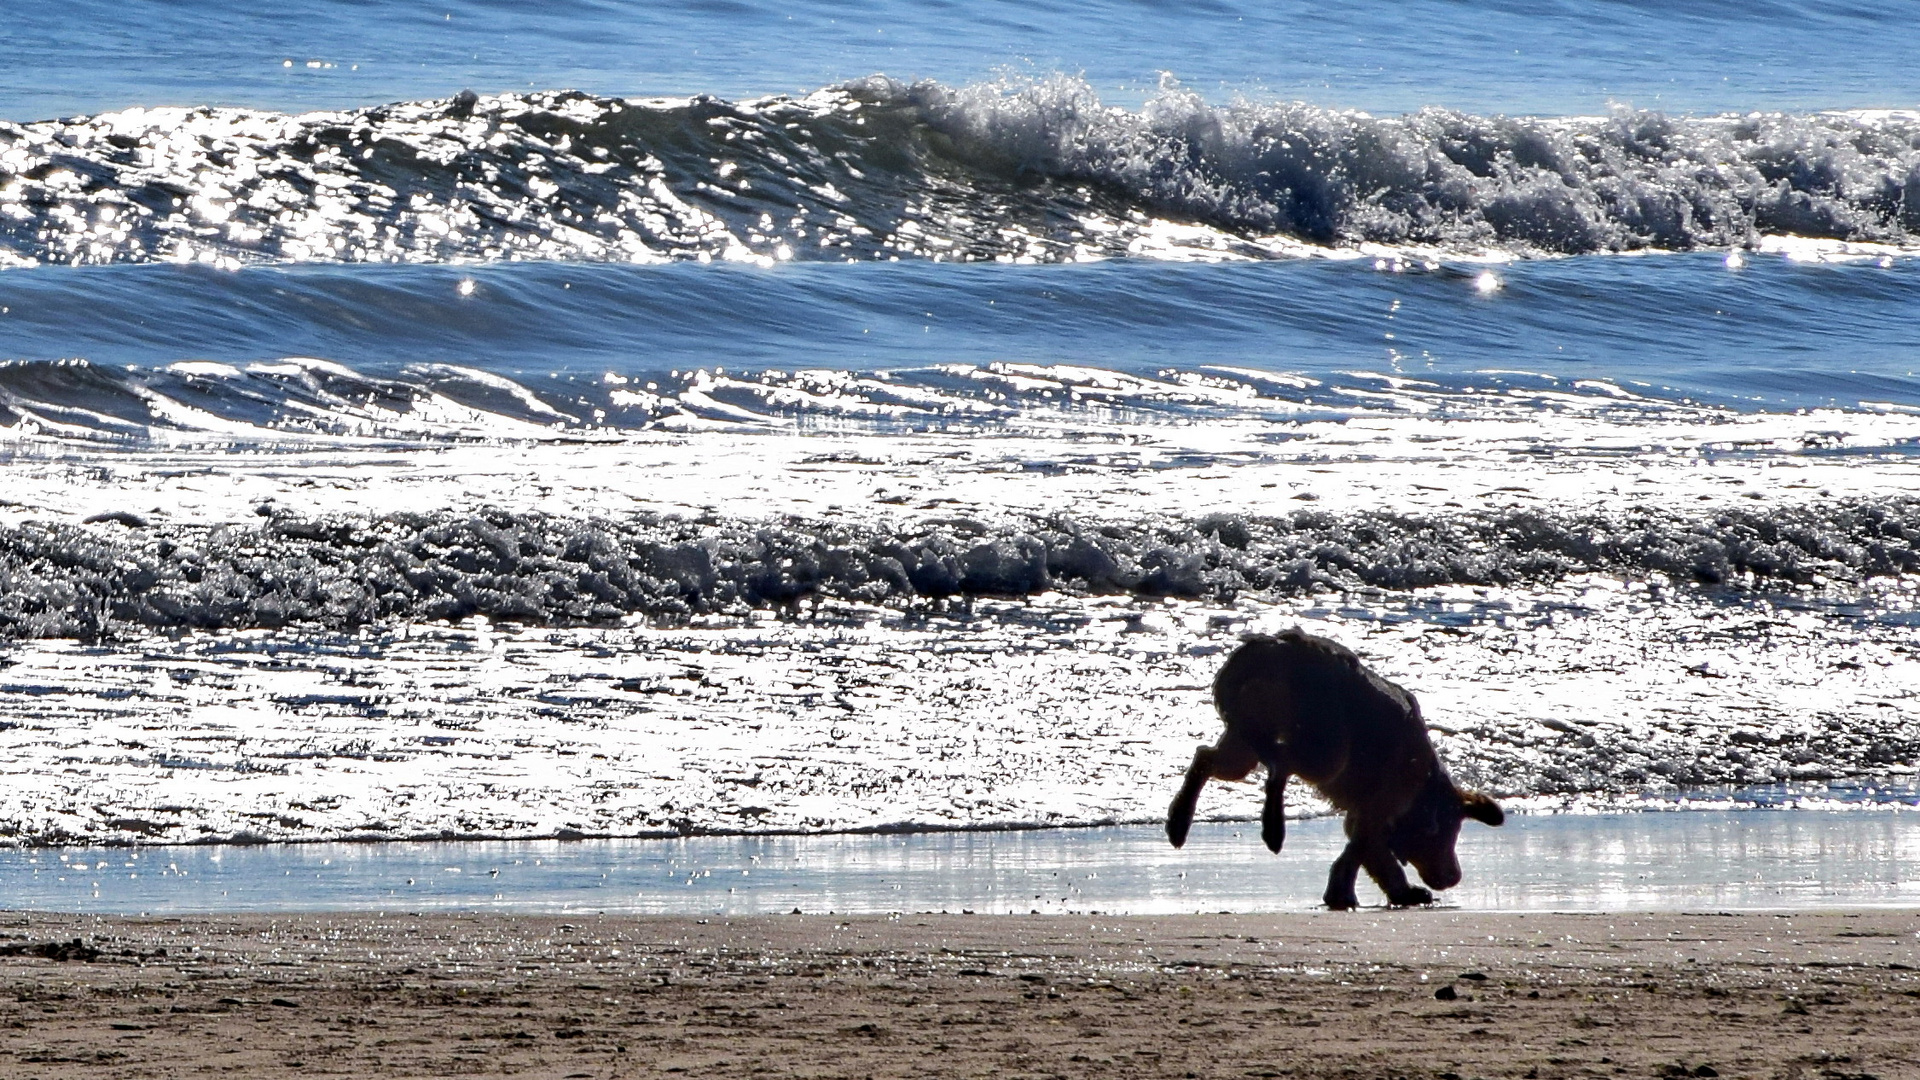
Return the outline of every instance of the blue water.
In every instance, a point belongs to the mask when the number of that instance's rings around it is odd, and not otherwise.
[[[1897,5],[1541,3],[1426,3],[1341,6],[1203,4],[596,4],[34,5],[11,14],[0,52],[0,116],[26,121],[132,106],[244,106],[262,113],[145,114],[0,132],[0,268],[0,359],[82,358],[111,365],[315,355],[373,373],[425,358],[516,376],[708,367],[877,369],[1005,360],[1144,370],[1222,364],[1315,374],[1350,368],[1448,376],[1487,367],[1635,382],[1721,403],[1773,406],[1915,401],[1916,235],[1920,235],[1920,120],[1831,116],[1822,110],[1920,107],[1919,32]],[[1272,258],[1274,238],[1338,252],[1368,244],[1416,248],[1412,260],[1269,266],[1168,266],[1137,242],[1150,219],[1201,230],[1180,253]],[[1848,266],[1804,266],[1758,253],[1737,273],[1719,257],[1785,234],[1891,246]],[[919,262],[896,268],[623,268],[609,262],[706,259]],[[1475,256],[1648,252],[1677,257],[1536,262],[1502,270],[1499,296],[1477,293]],[[806,94],[878,72],[906,82],[868,83],[831,102],[766,108],[734,104],[754,93]],[[228,278],[163,269],[76,273],[61,265],[185,261],[259,268]],[[1086,260],[1108,265],[1048,271],[927,267],[924,262]],[[460,89],[534,95],[569,86],[597,97],[449,100]],[[661,110],[621,108],[618,95],[714,96]],[[367,110],[299,123],[270,110]],[[1416,114],[1403,120],[1354,120],[1347,108]],[[1635,108],[1565,129],[1542,117],[1601,114]],[[1199,94],[1159,89],[1163,69]]]
[[[1897,5],[1542,3],[1426,3],[1341,6],[1205,4],[596,4],[38,5],[11,14],[0,52],[0,116],[26,121],[128,107],[213,107],[0,127],[0,360],[83,359],[110,366],[314,356],[377,375],[420,361],[466,364],[520,380],[713,368],[871,370],[1012,361],[1144,372],[1230,366],[1314,376],[1355,369],[1467,383],[1482,369],[1633,383],[1649,392],[1751,409],[1920,402],[1913,343],[1920,340],[1920,118],[1831,111],[1920,107],[1919,32]],[[1767,245],[1783,237],[1823,238],[1840,264],[1792,262]],[[225,275],[150,265],[185,261],[242,271]],[[953,264],[1087,262],[1098,266],[960,267]],[[636,109],[620,99],[638,94],[677,99]],[[1364,258],[1298,262],[1301,250]],[[765,92],[812,98],[752,105]]]
[[[1329,6],[1300,2],[1105,0],[1083,3],[982,0],[938,3],[584,0],[536,5],[490,0],[283,3],[193,2],[131,5],[85,0],[11,7],[0,47],[0,118],[31,120],[137,105],[228,104],[283,109],[332,108],[447,95],[465,86],[484,92],[570,87],[601,94],[746,96],[797,92],[877,72],[960,84],[991,76],[1002,67],[1083,72],[1103,94],[1123,103],[1141,100],[1166,69],[1214,97],[1238,93],[1389,112],[1439,105],[1474,112],[1571,115],[1602,112],[1614,101],[1677,112],[1913,106],[1920,101],[1920,75],[1909,62],[1920,39],[1907,6],[1896,2],[1642,2],[1379,0]]]
[[[1688,398],[1747,409],[1858,405],[1861,401],[1920,403],[1920,264],[1802,265],[1772,260],[1731,272],[1717,254],[1650,258],[1533,261],[1499,269],[1504,288],[1486,296],[1469,273],[1381,273],[1368,262],[1184,265],[1109,263],[1071,267],[944,266],[935,264],[641,267],[567,264],[254,268],[235,273],[192,267],[52,268],[0,274],[0,341],[12,360],[87,358],[101,364],[156,366],[187,358],[242,363],[293,355],[322,357],[385,376],[418,362],[463,363],[529,382],[554,373],[591,384],[608,371],[646,380],[693,368],[883,370],[1001,361],[1083,365],[1142,374],[1207,365],[1298,373],[1327,381],[1355,368],[1417,377],[1443,385],[1544,384],[1510,374],[1520,369],[1551,380],[1616,379],[1659,398]]]
[[[1127,423],[1268,422],[1270,443],[1297,438],[1296,420],[1537,420],[1536,454],[1572,438],[1606,453],[1668,445],[1675,421],[1836,410],[1801,431],[1755,425],[1714,451],[1765,444],[1768,453],[1911,455],[1920,432],[1920,67],[1920,24],[1896,4],[1590,2],[1286,4],[747,3],[332,3],[39,4],[10,13],[1,49],[0,205],[0,431],[70,447],[181,436],[271,445],[287,430],[428,441],[486,431],[608,435],[661,427],[948,429],[1014,430],[1031,417],[1113,439]],[[1817,508],[1814,548],[1864,550],[1856,528]],[[1450,450],[1468,473],[1507,450]],[[1570,435],[1567,414],[1615,427]],[[1873,418],[1856,440],[1846,414]]]
[[[35,5],[10,13],[1,51],[0,193],[0,429],[115,441],[205,424],[227,441],[293,429],[380,433],[378,418],[439,400],[572,434],[690,422],[740,426],[911,414],[896,435],[957,415],[985,431],[1089,401],[1073,422],[1111,434],[1113,404],[1177,425],[1249,417],[1273,423],[1358,416],[1540,419],[1571,410],[1621,426],[1606,446],[1653,446],[1647,419],[1829,409],[1877,417],[1867,452],[1905,454],[1920,442],[1899,425],[1920,403],[1920,68],[1920,26],[1897,4],[1602,3],[1088,4],[445,3]],[[1767,443],[1777,452],[1825,452],[1849,438],[1844,420]]]

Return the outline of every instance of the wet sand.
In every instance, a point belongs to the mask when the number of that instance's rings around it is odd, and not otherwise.
[[[1355,913],[1134,917],[913,915],[847,918],[821,915],[733,918],[323,914],[134,918],[8,913],[0,918],[0,1074],[10,1078],[342,1075],[379,1078],[503,1074],[556,1078],[672,1076],[775,1077],[1311,1076],[1485,1078],[1716,1076],[1847,1080],[1920,1077],[1920,918],[1914,911],[1707,914],[1577,915],[1372,910]],[[82,949],[32,948],[80,938]]]

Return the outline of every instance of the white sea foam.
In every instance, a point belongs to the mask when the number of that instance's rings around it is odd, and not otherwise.
[[[801,371],[742,378],[695,372],[661,398],[705,430],[573,431],[497,380],[423,368],[420,383],[372,384],[344,368],[294,362],[160,372],[209,386],[293,385],[332,420],[258,425],[238,455],[228,425],[161,408],[118,446],[47,432],[80,416],[21,401],[4,464],[10,619],[100,640],[2,645],[0,758],[15,777],[0,813],[24,840],[594,833],[1055,823],[1152,818],[1193,743],[1208,737],[1207,677],[1240,631],[1301,623],[1345,639],[1423,696],[1444,755],[1463,778],[1542,805],[1615,805],[1676,786],[1904,777],[1920,744],[1905,654],[1915,602],[1904,507],[1916,485],[1915,416],[1899,411],[1744,414],[1645,398],[1612,384],[1467,396],[1416,380],[1341,377],[1342,387],[1283,377],[1148,378],[1073,366],[1010,365],[936,372],[943,383]],[[900,408],[960,420],[954,430],[891,431]],[[1342,397],[1345,413],[1318,417],[1280,391]],[[396,432],[436,431],[432,449],[395,452]],[[165,619],[247,629],[155,634]],[[965,417],[991,406],[996,439],[980,440]],[[1249,813],[1251,796],[1222,792],[1213,812]],[[1025,594],[1010,605],[968,591]]]
[[[599,378],[551,390],[446,365],[375,379],[338,365],[298,360],[129,371],[74,364],[0,366],[11,422],[0,462],[0,716],[0,766],[11,774],[0,812],[20,840],[163,840],[946,827],[1149,819],[1212,724],[1206,682],[1240,632],[1299,623],[1340,637],[1421,695],[1443,754],[1460,777],[1536,808],[1632,805],[1651,792],[1910,777],[1920,749],[1910,651],[1920,530],[1913,522],[1920,415],[1893,409],[1751,413],[1662,399],[1616,382],[1477,372],[1474,389],[1367,371],[1316,378],[1228,370],[1131,374],[1078,365],[1001,364],[890,372],[679,372],[645,393]],[[1208,812],[1246,815],[1255,795],[1225,788]],[[616,426],[589,409],[644,411]]]
[[[461,262],[528,259],[652,262],[679,257],[769,265],[790,259],[1081,262],[1115,257],[1218,261],[1304,257],[1373,258],[1387,271],[1558,253],[1748,247],[1798,260],[1889,259],[1914,253],[1920,186],[1920,122],[1905,112],[1764,114],[1688,119],[1625,110],[1602,118],[1481,117],[1431,107],[1399,118],[1271,101],[1216,105],[1171,84],[1137,111],[1104,106],[1084,80],[1059,75],[953,87],[872,77],[798,98],[625,102],[573,93],[506,94],[297,115],[215,107],[142,109],[36,124],[0,123],[0,265],[175,261],[234,267],[252,262]]]
[[[1390,600],[1223,607],[1191,602],[1096,602],[1044,597],[1032,605],[896,623],[885,612],[848,608],[823,621],[757,620],[726,628],[481,631],[420,625],[352,636],[222,633],[134,640],[114,649],[45,641],[12,648],[0,695],[14,719],[0,737],[9,782],[0,794],[0,817],[19,840],[315,839],[352,836],[520,836],[1051,824],[1155,819],[1193,747],[1217,733],[1204,687],[1238,630],[1301,624],[1349,641],[1386,674],[1419,692],[1442,753],[1460,777],[1542,808],[1624,806],[1677,783],[1734,785],[1905,776],[1920,734],[1900,711],[1920,694],[1901,628],[1842,623],[1816,610],[1728,610],[1711,602],[1664,602],[1610,580],[1582,580],[1541,592],[1437,589]],[[1207,816],[1256,814],[1257,790],[1212,788]],[[1456,620],[1376,621],[1425,606],[1462,610]],[[1325,810],[1302,792],[1295,813]]]

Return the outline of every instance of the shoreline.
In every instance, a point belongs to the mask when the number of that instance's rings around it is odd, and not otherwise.
[[[816,839],[1090,831],[1101,829],[1163,826],[1164,816],[1147,814],[1099,819],[965,823],[913,822],[824,828],[691,826],[682,831],[646,830],[627,833],[559,829],[552,832],[521,835],[482,832],[398,834],[368,833],[279,837],[256,834],[180,839],[97,838],[0,840],[0,850],[23,851],[80,850],[121,850],[150,851],[172,848],[293,848],[340,845],[586,843],[703,840]],[[1920,771],[1898,770],[1875,776],[1744,787],[1497,796],[1509,816],[1574,817],[1701,812],[1770,813],[1803,812],[1899,813],[1920,811]],[[1301,794],[1317,808],[1288,807],[1288,824],[1342,818],[1340,810],[1318,809],[1318,794],[1309,789]],[[1196,815],[1195,824],[1236,827],[1258,824],[1259,813]]]
[[[0,898],[17,909],[156,916],[366,910],[710,917],[784,914],[793,910],[866,915],[925,912],[1158,914],[1307,912],[1318,907],[1328,868],[1346,843],[1339,817],[1291,821],[1285,851],[1271,855],[1245,823],[1200,823],[1183,849],[1172,848],[1159,824],[1072,829],[781,836],[710,836],[666,840],[476,841],[0,850]],[[1467,876],[1442,898],[1442,910],[1492,912],[1920,909],[1920,838],[1903,812],[1706,810],[1601,815],[1515,815],[1500,829],[1464,828],[1456,846]]]
[[[404,844],[649,844],[679,840],[857,840],[895,836],[944,836],[1006,832],[1087,832],[1101,828],[1148,828],[1165,825],[1165,817],[1141,816],[1085,821],[1027,821],[950,824],[946,822],[900,822],[896,824],[856,824],[842,828],[717,828],[699,825],[681,832],[579,832],[570,828],[521,836],[491,832],[423,832],[401,836],[347,832],[338,836],[211,836],[194,840],[134,840],[125,837],[96,840],[0,840],[0,851],[155,851],[169,847],[320,847],[336,844],[364,847]],[[1704,796],[1690,792],[1598,792],[1568,796],[1500,796],[1500,804],[1510,817],[1604,817],[1674,813],[1915,813],[1920,810],[1920,787],[1908,782],[1909,773],[1895,773],[1891,779],[1869,778],[1825,786],[1828,792],[1902,788],[1896,797],[1855,799],[1822,797],[1811,783],[1806,793],[1770,802],[1742,795],[1754,788]],[[1197,816],[1193,823],[1235,827],[1261,823],[1258,812]],[[1341,811],[1302,811],[1288,806],[1287,824],[1343,818]],[[1318,799],[1310,787],[1301,798]]]
[[[313,914],[132,918],[10,912],[0,914],[0,951],[79,939],[102,954],[91,962],[0,954],[10,994],[0,1000],[0,1070],[17,1077],[180,1077],[218,1074],[407,1077],[512,1073],[531,1077],[744,1076],[1194,1076],[1598,1077],[1668,1075],[1849,1080],[1920,1077],[1920,920],[1913,909],[1729,914],[1503,914],[1369,909],[1348,913],[1107,917],[1050,915],[677,917]]]

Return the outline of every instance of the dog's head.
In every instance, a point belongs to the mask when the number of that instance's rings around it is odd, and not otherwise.
[[[1457,885],[1462,875],[1455,849],[1461,823],[1469,817],[1494,827],[1503,824],[1504,812],[1494,801],[1481,793],[1459,790],[1442,774],[1437,773],[1421,795],[1395,823],[1389,834],[1389,843],[1396,857],[1402,862],[1412,865],[1426,885],[1439,891]]]

